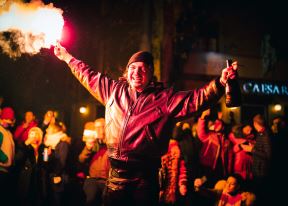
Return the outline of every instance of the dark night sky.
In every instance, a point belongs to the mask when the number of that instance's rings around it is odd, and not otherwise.
[[[24,55],[20,59],[13,60],[3,54],[0,54],[0,95],[4,96],[5,100],[4,105],[12,105],[17,111],[18,116],[28,109],[34,110],[37,114],[42,114],[47,108],[52,107],[66,108],[67,106],[80,98],[86,99],[90,98],[89,94],[76,81],[67,69],[65,64],[57,59],[51,50],[45,49],[41,53],[34,56]],[[261,1],[245,0],[241,1],[227,0],[214,1],[208,0],[194,0],[194,7],[200,9],[204,9],[209,12],[219,13],[228,12],[233,16],[233,12],[241,15],[252,14],[252,18],[256,18],[273,37],[273,43],[277,49],[281,57],[287,58],[287,28],[286,30],[287,14],[286,7],[284,7],[284,1]],[[54,2],[54,6],[63,9],[65,19],[69,34],[67,32],[65,41],[63,43],[71,53],[93,65],[96,49],[93,52],[93,47],[85,48],[97,34],[95,32],[102,28],[96,24],[104,21],[98,18],[100,11],[99,5],[101,1],[60,0],[58,1],[44,1],[45,3]],[[125,10],[122,14],[124,19],[131,12],[137,9],[137,0],[114,1],[118,3],[123,2]],[[109,20],[113,21],[119,17],[113,16],[115,12],[112,1],[107,1],[112,4],[112,9],[107,11],[105,23],[109,24]],[[125,64],[127,58],[120,63]],[[124,54],[126,58],[130,54]],[[245,30],[242,34],[245,35]]]

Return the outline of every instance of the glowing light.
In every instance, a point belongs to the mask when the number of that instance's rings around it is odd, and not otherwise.
[[[85,136],[88,137],[86,136],[92,137],[90,136],[95,137],[97,134],[97,132],[92,130],[84,130],[83,135],[84,136]]]
[[[62,15],[63,11],[61,9],[53,7],[52,3],[45,5],[40,1],[33,1],[30,3],[13,2],[6,6],[7,7],[0,8],[0,45],[3,49],[4,53],[8,54],[12,57],[19,57],[23,53],[35,54],[39,52],[41,48],[49,48],[53,45],[55,45],[57,41],[60,41],[64,24],[64,20]],[[17,51],[15,51],[15,44],[18,46]],[[14,48],[10,45],[14,43]]]
[[[88,108],[86,107],[80,107],[79,110],[80,113],[83,114],[87,114],[88,112]]]
[[[274,104],[274,109],[277,113],[278,112],[282,110],[282,106],[280,104],[276,104],[275,106]]]

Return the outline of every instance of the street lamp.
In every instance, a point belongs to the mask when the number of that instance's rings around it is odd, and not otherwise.
[[[79,109],[79,112],[84,115],[88,114],[88,107],[81,106]]]

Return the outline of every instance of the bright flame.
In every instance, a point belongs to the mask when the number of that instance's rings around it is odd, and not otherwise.
[[[55,45],[58,40],[61,40],[62,31],[64,24],[64,20],[62,15],[63,11],[61,9],[53,7],[52,3],[45,5],[40,1],[32,1],[31,3],[13,2],[1,7],[0,8],[0,45],[2,48],[4,53],[6,53],[11,57],[19,57],[23,53],[35,54],[39,52],[41,48],[49,48],[53,45]]]

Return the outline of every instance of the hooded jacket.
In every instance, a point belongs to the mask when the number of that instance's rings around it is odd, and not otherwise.
[[[105,114],[106,128],[105,126],[106,133],[108,153],[110,160],[123,163],[125,165],[148,166],[146,165],[160,167],[160,160],[162,155],[166,153],[168,147],[169,139],[172,133],[173,126],[176,122],[192,116],[197,112],[208,108],[213,103],[217,102],[224,92],[224,88],[218,79],[212,81],[202,88],[188,91],[176,91],[172,88],[166,88],[159,83],[151,82],[139,95],[129,86],[128,82],[120,80],[116,81],[98,72],[91,70],[88,65],[79,60],[72,58],[69,64],[73,74],[90,93],[101,103],[106,107]]]

